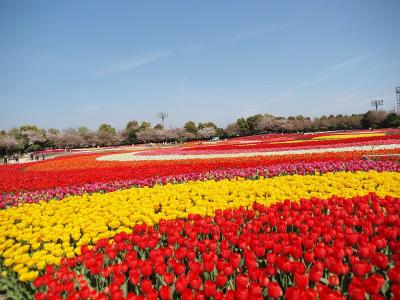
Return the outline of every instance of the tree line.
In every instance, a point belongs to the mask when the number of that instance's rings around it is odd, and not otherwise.
[[[101,124],[98,129],[94,131],[85,127],[73,128],[62,130],[51,128],[47,130],[40,128],[35,125],[26,125],[6,131],[0,130],[0,151],[1,155],[17,152],[33,152],[51,148],[79,148],[101,146],[112,146],[154,142],[179,142],[217,137],[222,138],[268,133],[314,132],[319,131],[344,130],[375,128],[395,128],[400,126],[400,115],[393,112],[377,111],[369,111],[363,114],[319,116],[313,119],[301,115],[297,116],[279,117],[268,114],[258,114],[244,118],[240,118],[225,128],[219,128],[214,122],[197,123],[189,121],[181,128],[175,128],[165,129],[160,123],[153,127],[147,120],[140,123],[135,120],[129,121],[124,129],[118,130],[108,124]]]

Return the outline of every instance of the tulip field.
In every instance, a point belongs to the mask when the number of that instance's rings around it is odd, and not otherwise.
[[[389,130],[306,134],[269,134],[236,138],[215,142],[193,142],[167,147],[140,147],[124,150],[69,155],[38,162],[0,166],[0,299],[221,299],[400,299],[400,129]]]

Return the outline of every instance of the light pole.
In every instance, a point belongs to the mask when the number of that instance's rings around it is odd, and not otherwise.
[[[168,113],[166,112],[161,112],[157,113],[157,118],[161,118],[162,120],[162,125],[164,129],[164,119],[168,117]]]
[[[371,100],[371,106],[374,107],[375,107],[375,111],[378,111],[378,106],[383,105],[383,100]]]

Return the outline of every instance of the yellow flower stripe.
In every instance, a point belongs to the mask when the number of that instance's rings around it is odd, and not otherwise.
[[[161,218],[168,219],[187,217],[191,213],[205,215],[212,215],[216,209],[235,208],[241,206],[250,207],[254,201],[268,205],[287,199],[297,201],[301,198],[317,197],[323,199],[336,195],[343,197],[361,196],[373,191],[382,196],[388,195],[400,197],[400,173],[371,171],[354,173],[344,172],[310,175],[304,176],[296,175],[250,180],[239,178],[232,180],[212,181],[196,181],[180,184],[128,189],[109,193],[78,196],[72,196],[60,201],[55,200],[34,204],[25,204],[0,211],[0,254],[4,259],[4,265],[11,268],[19,274],[21,281],[30,281],[48,264],[58,264],[61,257],[72,257],[80,252],[80,245],[91,244],[104,237],[109,238],[121,231],[130,232],[130,228],[135,224],[143,222],[150,225],[157,223]]]
[[[352,138],[372,137],[385,136],[385,133],[382,132],[378,133],[368,133],[350,134],[341,134],[331,135],[321,136],[313,138],[313,140],[336,140]]]

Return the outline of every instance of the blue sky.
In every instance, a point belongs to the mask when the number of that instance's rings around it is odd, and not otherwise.
[[[36,124],[45,128],[53,127],[62,128],[86,126],[95,130],[103,121],[122,129],[129,120],[148,120],[155,124],[157,111],[168,111],[167,127],[181,126],[187,120],[216,122],[220,126],[224,126],[240,117],[263,113],[285,116],[302,114],[313,117],[324,114],[336,114],[363,113],[370,109],[370,99],[384,99],[383,109],[393,109],[395,102],[394,88],[400,85],[400,20],[398,16],[400,1],[183,1],[20,1],[0,0],[0,128],[7,129],[24,124]]]

